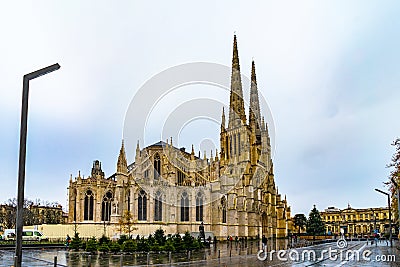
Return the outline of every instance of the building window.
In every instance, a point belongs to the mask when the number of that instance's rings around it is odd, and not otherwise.
[[[74,188],[73,193],[74,198],[73,199],[73,221],[76,222],[76,211],[77,211],[76,207],[77,203],[76,199],[77,195],[76,188]]]
[[[127,194],[127,209],[129,213],[131,209],[130,206],[131,198],[130,189],[128,189]]]
[[[85,194],[84,205],[84,220],[93,220],[94,202],[94,198],[93,193],[91,190],[87,190]]]
[[[144,178],[147,179],[149,178],[149,169],[146,169],[144,172]]]
[[[185,174],[180,170],[178,170],[177,173],[177,179],[178,177],[177,185],[182,186],[184,182],[185,178]]]
[[[199,191],[198,194],[196,196],[196,221],[203,221],[203,196]]]
[[[159,153],[155,154],[154,159],[154,179],[158,179],[161,174],[161,160],[159,154],[157,154]]]
[[[187,193],[185,192],[183,192],[181,196],[181,221],[189,221],[189,197]]]
[[[238,139],[238,153],[240,156],[241,152],[241,148],[240,139],[240,134],[239,132],[237,137]]]
[[[235,156],[237,153],[237,144],[236,135],[233,136],[234,142],[234,146],[233,147]]]
[[[230,156],[234,155],[232,153],[232,136],[230,136],[229,147],[229,152],[230,150],[229,154]]]
[[[160,191],[158,191],[155,196],[155,200],[154,217],[154,221],[162,221],[162,195]]]
[[[221,200],[222,212],[222,223],[226,223],[227,222],[226,205],[226,199],[224,195]]]
[[[138,220],[141,221],[146,221],[147,219],[147,196],[145,191],[143,190],[142,189],[139,193],[138,202]]]
[[[102,203],[102,221],[110,221],[111,211],[111,202],[113,201],[113,197],[111,192],[109,191],[104,195]]]
[[[230,156],[228,152],[229,152],[228,147],[229,149],[228,138],[227,136],[225,139],[225,141],[226,145],[225,143],[226,151],[226,158],[229,158]]]

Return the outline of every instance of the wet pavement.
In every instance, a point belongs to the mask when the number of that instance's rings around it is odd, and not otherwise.
[[[348,242],[346,247],[342,249],[338,249],[336,242],[301,248],[277,252],[259,253],[257,258],[258,244],[248,244],[248,247],[237,245],[228,246],[225,244],[220,244],[215,248],[206,249],[194,252],[189,255],[186,253],[171,253],[171,257],[168,253],[138,253],[131,255],[115,255],[101,254],[91,255],[87,253],[53,249],[31,250],[24,250],[23,255],[23,266],[54,266],[54,257],[57,256],[57,260],[58,266],[80,267],[87,266],[100,267],[133,266],[147,265],[148,262],[152,265],[177,266],[239,266],[243,267],[252,266],[331,266],[400,266],[400,255],[399,244],[395,243],[393,247],[387,246],[385,242],[374,244],[363,242]],[[7,266],[8,267],[13,265],[13,250],[0,250],[0,266]]]

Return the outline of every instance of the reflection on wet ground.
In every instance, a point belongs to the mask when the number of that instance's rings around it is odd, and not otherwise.
[[[288,250],[279,257],[277,252],[269,253],[264,261],[258,259],[256,255],[259,247],[259,243],[249,244],[247,247],[233,244],[229,246],[226,244],[218,244],[218,246],[213,248],[196,251],[189,254],[184,252],[176,253],[140,253],[119,255],[101,254],[91,255],[87,253],[53,249],[39,250],[26,250],[23,254],[23,266],[54,266],[54,257],[57,257],[58,266],[80,267],[87,266],[109,267],[122,266],[155,265],[188,266],[239,266],[243,267],[252,266],[351,266],[399,266],[400,254],[396,243],[393,248],[388,247],[385,243],[378,244],[378,246],[372,245],[365,242],[349,242],[347,247],[342,250],[338,250],[335,243],[324,244],[292,250]],[[13,266],[13,251],[0,251],[0,266]],[[387,256],[394,255],[389,260],[388,256],[385,261],[377,260],[377,256],[383,255]],[[372,252],[368,259],[362,259],[362,253],[368,251]],[[356,259],[358,251],[360,258]],[[329,249],[334,253],[328,254]]]

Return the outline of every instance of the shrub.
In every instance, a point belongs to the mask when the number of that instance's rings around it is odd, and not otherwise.
[[[125,252],[132,252],[136,251],[137,247],[137,245],[135,241],[131,239],[129,239],[124,242],[122,246],[122,250]]]
[[[172,238],[170,238],[166,240],[165,245],[161,248],[165,251],[175,251],[174,242],[173,244]]]
[[[97,242],[95,238],[94,237],[90,239],[89,239],[86,245],[86,249],[84,249],[88,252],[93,252],[97,251]]]
[[[110,241],[110,239],[104,235],[99,239],[99,245],[102,245],[104,243],[108,244]]]
[[[164,234],[164,230],[160,228],[156,230],[154,236],[155,242],[156,240],[158,244],[162,246],[165,244],[166,240],[166,238]]]
[[[79,233],[75,233],[74,237],[72,239],[70,244],[70,248],[76,251],[78,251],[81,246],[82,242],[82,241],[79,236]]]
[[[114,253],[118,253],[121,249],[121,247],[119,243],[117,242],[112,242],[109,246],[109,250]]]
[[[149,250],[149,244],[148,240],[144,239],[144,237],[142,237],[137,244],[137,251],[144,252],[148,252]]]
[[[125,235],[121,235],[118,241],[119,245],[122,245],[127,239],[128,241],[128,237]]]
[[[109,248],[108,243],[104,242],[103,243],[98,245],[98,251],[103,252],[108,252],[109,250]]]

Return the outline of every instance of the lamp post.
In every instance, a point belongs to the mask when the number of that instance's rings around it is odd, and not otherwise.
[[[26,149],[27,129],[28,104],[29,90],[29,81],[59,69],[60,65],[57,63],[52,65],[25,75],[24,74],[23,81],[23,87],[22,100],[21,115],[20,138],[19,161],[18,177],[17,202],[16,234],[15,261],[15,267],[21,267],[22,259],[22,244],[23,222],[23,212],[24,196],[25,174]]]
[[[392,176],[391,180],[394,185],[395,185],[397,197],[398,213],[398,223],[399,235],[400,233],[400,190],[399,186],[396,181],[395,181],[393,177]]]
[[[390,245],[392,248],[392,229],[391,212],[390,195],[389,193],[382,191],[378,189],[375,189],[375,191],[376,191],[383,194],[387,196],[388,200],[389,217],[389,235]]]

